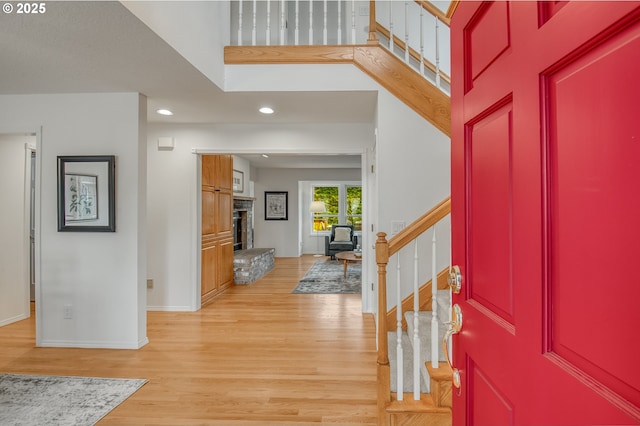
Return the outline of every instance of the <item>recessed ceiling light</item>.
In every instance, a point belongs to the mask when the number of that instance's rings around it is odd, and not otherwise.
[[[265,154],[262,154],[262,157],[265,158],[269,158],[269,155]]]
[[[156,112],[161,115],[169,116],[173,115],[173,112],[167,109],[158,109]]]
[[[274,113],[274,110],[270,107],[262,107],[258,110],[262,113],[265,114],[270,114]]]

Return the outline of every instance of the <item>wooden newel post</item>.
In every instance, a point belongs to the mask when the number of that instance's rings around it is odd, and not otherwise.
[[[390,423],[390,415],[386,412],[386,408],[390,402],[391,398],[390,389],[390,368],[388,356],[387,314],[386,277],[387,273],[386,270],[389,259],[389,244],[386,238],[386,233],[381,232],[377,234],[376,247],[376,262],[378,266],[378,310],[377,314],[378,326],[377,379],[377,411],[378,425],[383,426],[388,426]]]
[[[388,364],[388,341],[386,321],[387,309],[386,281],[387,273],[386,268],[389,261],[389,245],[384,232],[377,233],[376,250],[376,261],[378,268],[378,310],[377,314],[378,318],[378,364]]]
[[[369,30],[369,34],[367,42],[369,44],[378,44],[379,42],[377,36],[376,12],[375,0],[370,0],[370,17]]]

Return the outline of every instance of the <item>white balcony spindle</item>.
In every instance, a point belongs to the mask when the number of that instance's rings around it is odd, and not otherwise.
[[[296,46],[299,45],[299,0],[295,0],[295,18],[294,39],[294,43]]]
[[[265,39],[266,37],[265,43],[268,47],[270,45],[271,35],[271,0],[267,0],[266,3],[266,22]]]
[[[396,345],[397,363],[396,369],[397,383],[397,400],[403,400],[403,395],[404,385],[403,381],[404,371],[402,337],[402,310],[401,287],[401,275],[400,256],[398,252],[396,256],[397,263],[396,268],[396,309],[397,331]]]
[[[323,5],[323,45],[327,45],[328,43],[328,15],[327,4],[327,0],[324,0]]]
[[[252,21],[252,46],[256,46],[257,44],[257,1],[253,0]]]
[[[351,3],[351,44],[357,44],[356,20],[356,9],[355,0],[352,0]]]
[[[280,45],[285,45],[286,39],[286,15],[285,17],[286,9],[286,4],[285,0],[281,0],[280,21]]]
[[[394,52],[394,22],[393,7],[393,3],[391,0],[389,3],[389,48],[392,53]]]
[[[342,44],[342,23],[341,4],[341,0],[338,0],[337,3],[338,10],[337,21],[337,44],[340,45]]]
[[[242,38],[243,22],[243,1],[241,0],[238,3],[239,7],[238,12],[238,32],[237,39],[238,37],[237,44],[238,46],[242,46],[242,42],[243,42]]]
[[[424,76],[424,8],[420,6],[420,61],[419,70],[421,75]]]
[[[439,20],[437,16],[435,18],[435,67],[436,69],[435,74],[436,87],[440,88],[440,66],[439,43]]]
[[[436,225],[433,226],[432,249],[432,308],[431,331],[431,366],[438,369],[439,353],[438,318],[437,315],[437,294],[438,294],[436,261],[437,253]]]
[[[420,372],[421,364],[420,366],[421,343],[419,332],[419,280],[419,261],[418,240],[416,239],[414,243],[414,270],[413,293],[414,300],[413,313],[413,325],[414,329],[413,334],[413,392],[414,400],[420,400],[420,385],[421,381],[420,378],[421,374]]]
[[[313,45],[313,0],[309,0],[309,45]]]
[[[408,18],[409,2],[405,0],[405,23],[404,21],[405,29],[405,54],[404,59],[407,64],[409,63],[409,22]]]

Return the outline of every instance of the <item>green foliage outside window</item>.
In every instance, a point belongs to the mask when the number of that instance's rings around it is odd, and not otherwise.
[[[343,217],[343,223],[354,225],[354,230],[361,230],[362,200],[362,190],[360,186],[350,186],[346,187],[345,211],[340,213],[340,192],[338,186],[313,186],[313,201],[322,201],[325,203],[326,213],[319,213],[314,215],[314,231],[326,231],[330,230],[332,226],[340,224],[340,217]]]

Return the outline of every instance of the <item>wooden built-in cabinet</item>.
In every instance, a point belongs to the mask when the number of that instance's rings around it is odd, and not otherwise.
[[[233,157],[229,155],[202,155],[202,242],[201,275],[201,303],[204,304],[231,285],[233,281],[233,229],[232,218],[233,198],[232,183]]]

